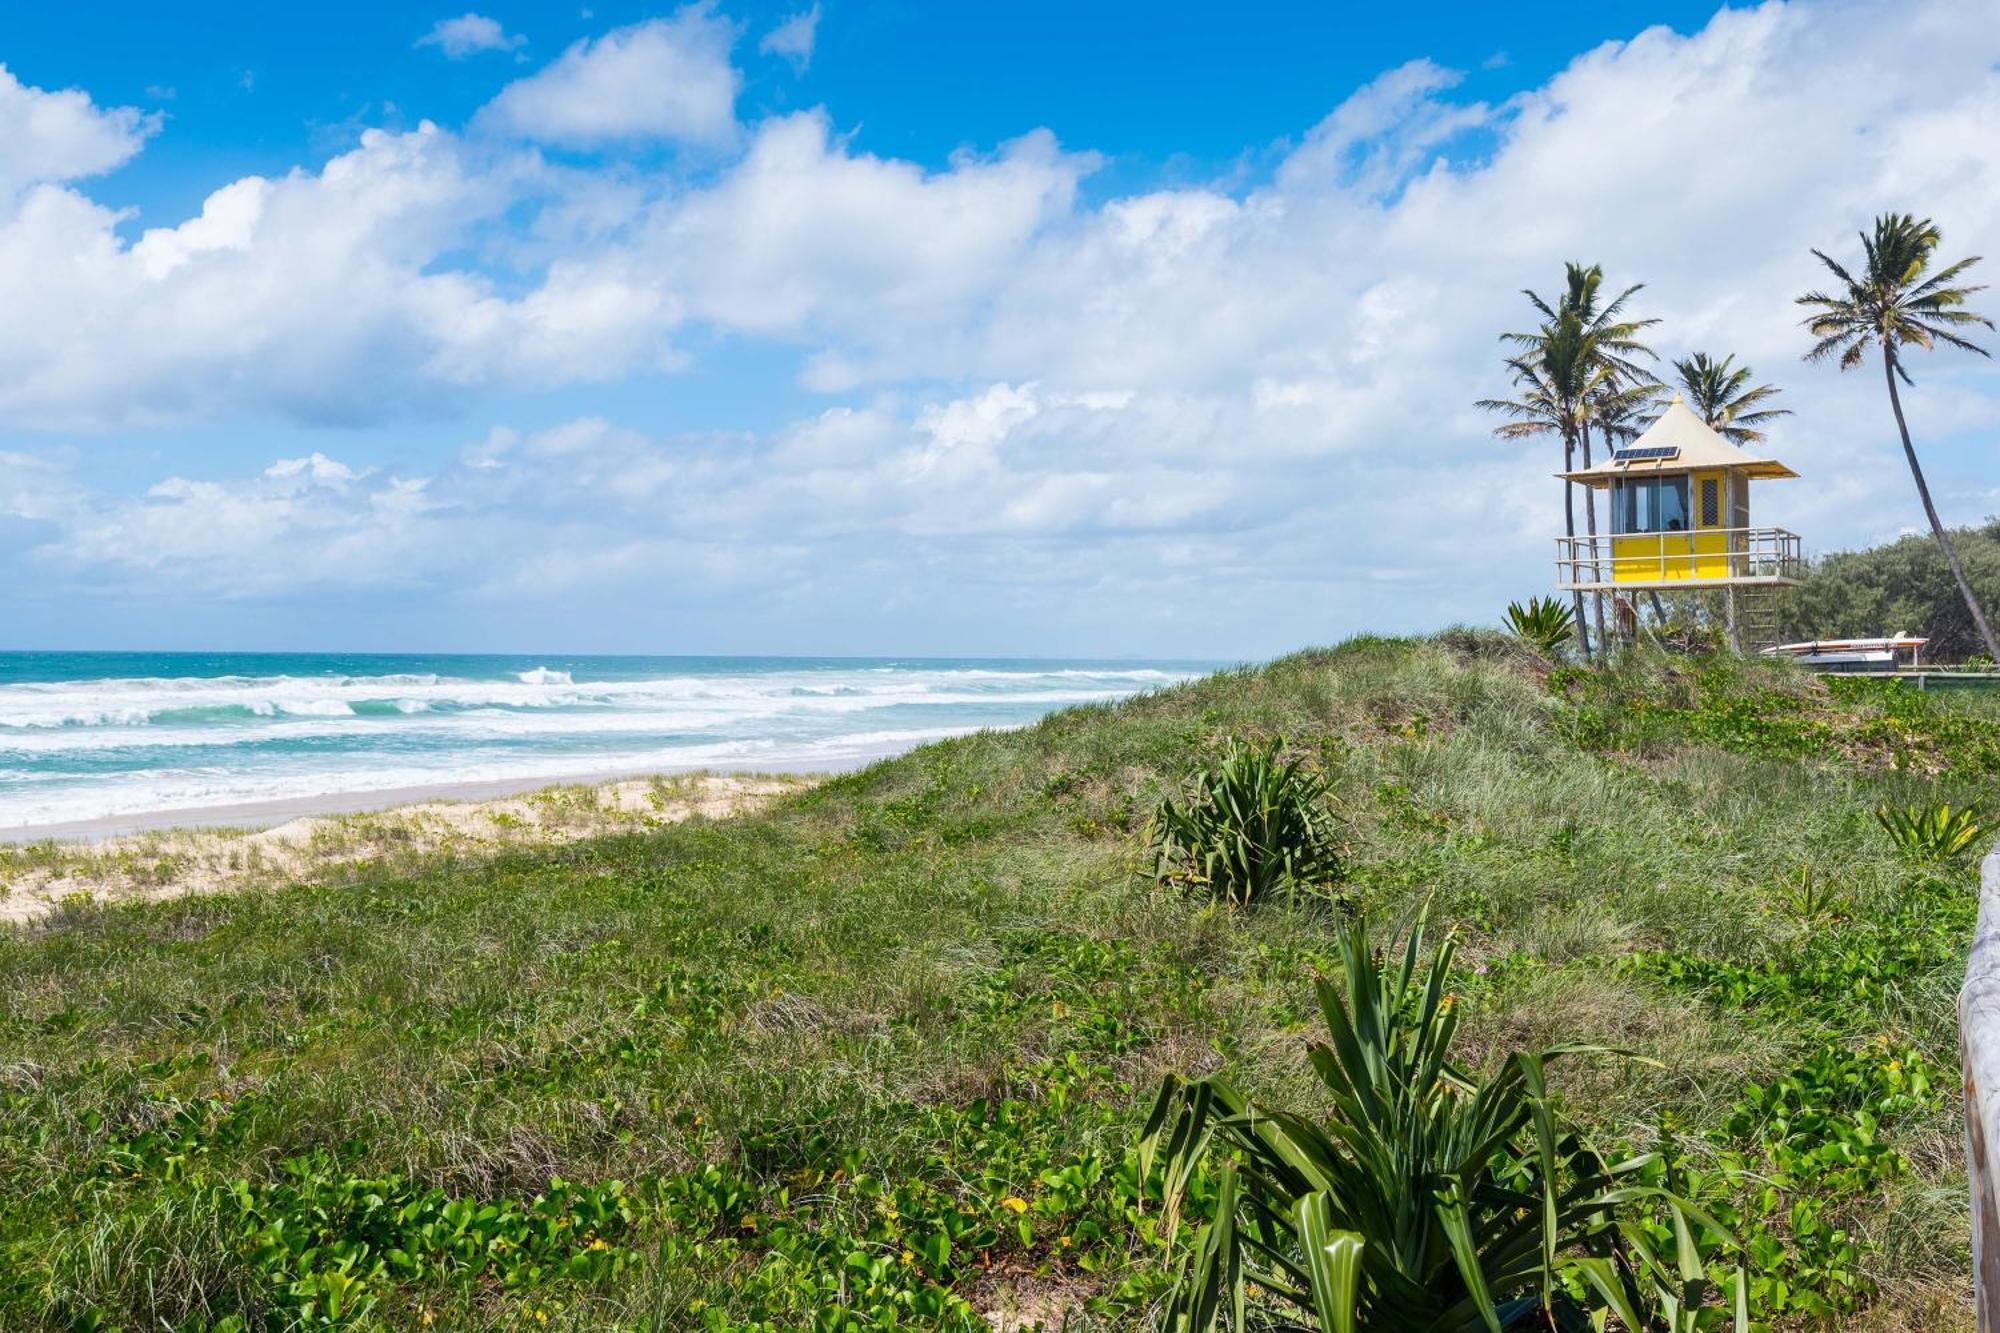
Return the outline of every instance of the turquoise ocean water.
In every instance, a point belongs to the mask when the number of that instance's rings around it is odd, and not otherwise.
[[[698,768],[815,770],[846,767],[929,740],[987,727],[1018,726],[1065,705],[1123,697],[1210,669],[1200,662],[926,659],[260,654],[0,653],[0,829],[414,786]]]

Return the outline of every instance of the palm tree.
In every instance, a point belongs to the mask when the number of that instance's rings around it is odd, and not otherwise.
[[[1900,400],[1898,382],[1913,384],[1900,353],[1907,344],[1929,351],[1938,342],[1988,356],[1985,350],[1954,331],[1977,324],[1992,330],[1993,322],[1964,308],[1968,297],[1984,287],[1952,285],[1979,257],[1965,258],[1927,275],[1942,235],[1932,221],[1894,213],[1877,217],[1872,235],[1861,234],[1865,261],[1858,278],[1820,250],[1811,251],[1840,281],[1836,293],[1810,292],[1797,298],[1797,303],[1812,310],[1803,323],[1818,341],[1804,359],[1816,362],[1836,355],[1843,371],[1861,366],[1870,347],[1879,348],[1892,409],[1905,455],[1928,521],[1990,657],[2000,662],[2000,644],[1966,576],[1961,561],[1938,514],[1910,436]]]
[[[1585,469],[1592,465],[1592,427],[1629,416],[1641,400],[1633,391],[1656,383],[1655,378],[1636,358],[1654,355],[1637,335],[1658,320],[1634,320],[1624,315],[1625,304],[1644,284],[1633,284],[1605,302],[1602,266],[1566,263],[1564,292],[1553,304],[1529,289],[1523,293],[1545,322],[1533,332],[1503,334],[1503,341],[1523,348],[1522,355],[1509,362],[1519,382],[1523,363],[1558,367],[1553,379],[1572,393],[1566,409],[1570,428],[1564,433],[1566,472],[1574,467],[1574,450],[1580,448]],[[1597,533],[1595,491],[1586,488],[1586,529],[1594,552]],[[1573,484],[1564,483],[1568,536],[1574,537]],[[1602,597],[1596,601],[1596,626],[1600,643],[1604,637]],[[1576,610],[1581,623],[1582,598],[1576,594]],[[1589,654],[1587,635],[1579,645]]]
[[[1763,406],[1780,392],[1774,385],[1748,385],[1752,372],[1749,366],[1735,367],[1733,354],[1718,361],[1699,351],[1688,358],[1673,361],[1681,391],[1689,407],[1708,425],[1735,445],[1757,444],[1765,438],[1761,426],[1777,417],[1792,414],[1786,409]]]
[[[1506,362],[1513,373],[1518,396],[1511,399],[1483,399],[1475,405],[1510,418],[1494,430],[1502,440],[1552,436],[1562,440],[1565,472],[1573,470],[1587,396],[1595,377],[1589,372],[1581,323],[1573,314],[1559,318],[1537,353],[1526,352]],[[1591,639],[1585,622],[1582,592],[1572,593],[1579,647],[1586,661],[1591,655]],[[1571,539],[1570,554],[1574,557],[1575,517],[1573,482],[1564,481],[1566,535]]]

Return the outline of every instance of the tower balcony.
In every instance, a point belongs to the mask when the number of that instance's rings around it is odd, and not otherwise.
[[[1556,538],[1558,586],[1562,591],[1665,590],[1791,585],[1798,582],[1804,569],[1799,536],[1784,529],[1743,527]]]

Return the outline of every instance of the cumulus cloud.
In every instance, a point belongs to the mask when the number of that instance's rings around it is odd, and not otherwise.
[[[610,144],[663,141],[713,148],[728,146],[737,136],[735,105],[742,79],[729,60],[737,29],[707,2],[684,7],[670,18],[650,20],[574,44],[550,66],[503,89],[481,114],[488,127],[541,143],[568,148],[593,148]]]
[[[161,585],[230,598],[287,594],[322,586],[379,586],[420,582],[439,571],[426,479],[408,480],[349,467],[318,452],[307,457],[279,460],[252,477],[223,480],[164,479],[136,498],[120,499],[66,484],[60,511],[50,517],[61,527],[60,541],[34,549],[28,557],[46,566]]]
[[[105,173],[129,161],[159,127],[159,117],[133,108],[101,108],[81,90],[49,91],[24,85],[6,66],[0,64],[0,199],[36,184],[77,180]]]
[[[765,121],[740,161],[713,186],[667,202],[637,231],[627,253],[631,267],[658,275],[686,301],[692,316],[735,330],[792,334],[812,329],[840,329],[861,335],[951,321],[962,325],[968,306],[1000,284],[1042,230],[1071,212],[1078,180],[1096,165],[1094,155],[1064,153],[1047,131],[1035,131],[987,156],[963,154],[944,172],[928,172],[912,163],[855,152],[835,140],[825,113],[807,112]]]
[[[526,44],[526,37],[507,33],[500,21],[472,11],[454,18],[441,19],[415,44],[419,47],[435,46],[450,60],[461,60],[480,53],[516,50]]]
[[[816,31],[821,11],[817,3],[810,8],[789,17],[767,33],[759,42],[759,52],[783,57],[797,70],[803,72],[810,64],[816,40]]]

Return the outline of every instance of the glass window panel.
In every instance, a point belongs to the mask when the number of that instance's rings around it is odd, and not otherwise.
[[[1655,531],[1684,531],[1689,527],[1687,479],[1683,477],[1661,479],[1657,480],[1656,521]]]

